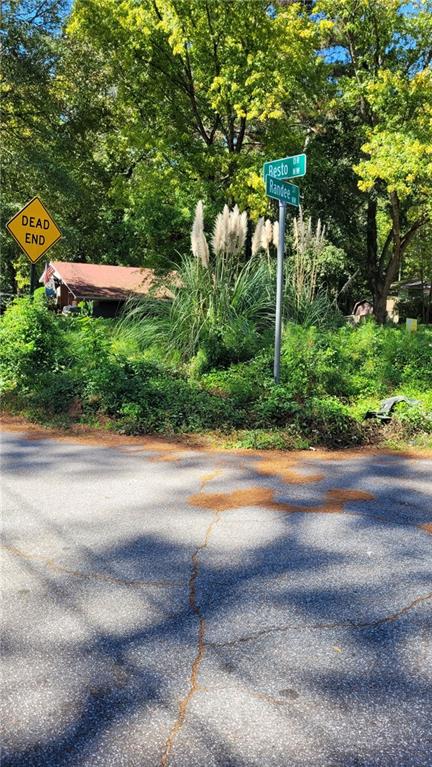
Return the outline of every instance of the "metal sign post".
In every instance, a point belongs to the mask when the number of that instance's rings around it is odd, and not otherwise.
[[[287,178],[300,177],[306,175],[307,159],[305,154],[301,154],[270,161],[263,164],[263,173],[267,196],[279,200],[279,234],[277,256],[276,314],[275,319],[274,370],[274,383],[280,383],[280,371],[282,319],[285,237],[286,215],[287,204],[296,207],[300,206],[300,192],[299,187],[286,181]]]
[[[36,279],[36,268],[34,263],[31,263],[30,272],[30,296],[33,296],[37,284]]]
[[[283,292],[283,280],[284,276],[283,272],[285,241],[286,209],[286,202],[279,201],[279,233],[277,255],[277,275],[276,298],[275,336],[274,355],[274,379],[275,383],[279,383],[280,379],[281,334],[282,332],[282,314]]]

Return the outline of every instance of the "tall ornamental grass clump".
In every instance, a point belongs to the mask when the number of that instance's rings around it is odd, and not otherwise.
[[[191,370],[200,370],[211,367],[225,367],[233,362],[249,359],[270,340],[268,334],[274,322],[274,286],[273,271],[268,259],[264,258],[261,251],[256,252],[248,262],[244,263],[244,251],[247,229],[247,216],[235,206],[232,211],[226,206],[216,219],[210,249],[204,231],[203,205],[198,202],[191,238],[192,254],[184,258],[178,270],[156,286],[153,296],[129,303],[125,315],[119,323],[118,332],[124,335],[131,334],[145,345],[157,344],[170,357],[178,356],[182,362],[191,362]],[[169,297],[165,299],[158,298],[162,287]]]
[[[310,217],[305,221],[301,206],[298,215],[293,221],[290,253],[285,260],[284,307],[284,319],[307,327],[314,326],[322,328],[334,327],[343,320],[337,306],[337,292],[326,287],[326,278],[331,277],[331,282],[337,283],[335,271],[342,271],[344,266],[344,253],[329,243],[325,236],[325,228],[319,219],[314,227]]]
[[[143,348],[154,347],[172,361],[188,363],[190,372],[197,375],[211,368],[224,368],[233,363],[249,360],[271,343],[274,326],[276,281],[275,256],[279,233],[278,223],[262,218],[258,219],[251,242],[251,257],[245,261],[245,245],[248,225],[247,214],[240,212],[236,205],[231,211],[227,205],[216,218],[210,245],[205,234],[203,203],[198,202],[191,234],[191,255],[186,256],[176,270],[155,285],[152,295],[129,302],[124,315],[117,327],[117,337],[125,341],[132,340]],[[319,221],[314,229],[310,219],[305,222],[301,211],[294,223],[291,253],[285,259],[284,321],[296,322],[305,326],[334,327],[342,320],[336,304],[336,296],[323,288],[330,269],[340,269],[344,255],[326,241],[324,229]]]

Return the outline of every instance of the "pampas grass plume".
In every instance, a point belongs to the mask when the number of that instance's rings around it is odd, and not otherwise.
[[[203,267],[208,268],[209,264],[209,249],[204,230],[204,208],[201,200],[197,203],[191,235],[191,247],[193,255],[200,261]]]

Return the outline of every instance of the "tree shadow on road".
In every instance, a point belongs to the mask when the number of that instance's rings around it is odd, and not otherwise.
[[[167,486],[163,514],[172,519],[173,533],[138,532],[111,543],[80,550],[80,564],[35,556],[10,543],[8,553],[27,588],[11,589],[10,624],[6,624],[3,644],[8,732],[2,759],[3,767],[87,767],[91,765],[247,767],[429,767],[432,744],[427,737],[432,687],[426,673],[425,640],[432,621],[425,597],[432,591],[431,576],[424,562],[430,539],[400,515],[387,522],[379,521],[380,505],[370,504],[365,517],[359,504],[350,504],[351,515],[318,515],[249,508],[226,510],[216,520],[214,512],[190,507],[181,512],[191,540],[177,533],[178,499],[172,499]],[[372,459],[346,471],[343,487],[365,485],[373,469]],[[71,533],[46,514],[44,524],[67,546],[74,546]],[[249,530],[245,548],[223,538],[226,523],[237,536],[242,529]],[[134,520],[142,513],[142,529],[147,521],[145,504],[129,509]],[[252,465],[247,466],[238,479],[258,481]],[[200,651],[200,638],[203,643],[196,684],[192,670]],[[90,469],[110,471],[103,457]],[[297,501],[290,489],[281,485],[285,497]],[[183,720],[178,708],[186,700]],[[166,747],[171,733],[173,738],[169,754]]]

